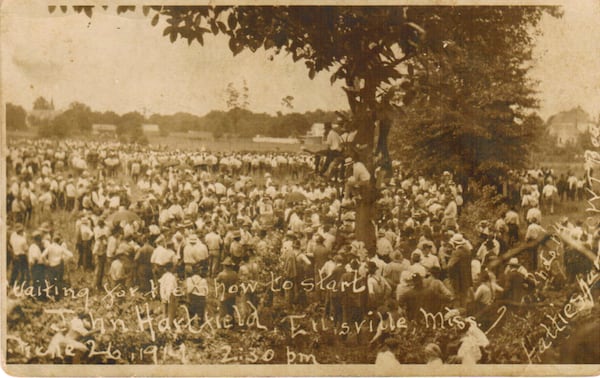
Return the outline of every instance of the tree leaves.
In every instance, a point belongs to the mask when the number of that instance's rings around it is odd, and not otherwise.
[[[237,55],[243,51],[244,47],[235,37],[231,37],[229,40],[229,47],[232,52],[235,57]]]
[[[219,21],[217,21],[217,25],[219,30],[223,33],[225,34],[227,31],[227,27],[223,22]]]
[[[227,20],[230,31],[235,29],[237,24],[237,20],[234,13],[232,11],[229,15]]]
[[[217,35],[219,33],[219,29],[216,23],[216,21],[215,19],[211,19],[210,24],[211,30],[214,35]]]
[[[203,33],[198,33],[196,36],[196,38],[200,45],[203,45],[204,42],[203,37]]]
[[[272,39],[268,38],[264,40],[264,46],[265,50],[268,50],[274,47],[275,45],[274,41]]]
[[[159,13],[155,14],[155,17],[154,15],[151,21],[151,25],[153,26],[156,26],[158,24],[159,18]]]
[[[128,11],[134,12],[136,8],[136,6],[118,6],[117,9],[117,14],[121,14],[123,13],[130,12]]]

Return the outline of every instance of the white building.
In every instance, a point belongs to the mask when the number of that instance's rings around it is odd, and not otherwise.
[[[112,124],[92,124],[92,134],[94,135],[107,134],[115,134],[117,129],[116,125]]]
[[[577,107],[570,110],[561,112],[554,115],[549,118],[547,124],[549,135],[557,137],[557,146],[561,147],[571,143],[576,143],[579,135],[588,132],[593,123],[590,116],[581,107]]]
[[[160,132],[160,128],[158,124],[142,124],[142,130],[145,135],[152,135],[159,134]]]

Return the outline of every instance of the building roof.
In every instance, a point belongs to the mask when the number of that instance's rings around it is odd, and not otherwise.
[[[112,124],[93,124],[92,126],[92,130],[95,131],[108,132],[112,132],[116,131],[117,128],[116,125]]]

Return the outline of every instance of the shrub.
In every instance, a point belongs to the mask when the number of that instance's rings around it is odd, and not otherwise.
[[[465,237],[471,240],[477,239],[479,234],[475,231],[478,223],[483,220],[488,220],[493,224],[498,218],[503,217],[505,213],[509,208],[505,202],[505,198],[496,192],[495,188],[491,186],[484,186],[480,187],[472,187],[472,192],[476,194],[471,201],[465,202],[461,211],[459,218],[459,223],[461,230]]]

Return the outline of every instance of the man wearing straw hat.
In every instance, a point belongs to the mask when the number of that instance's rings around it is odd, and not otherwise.
[[[357,160],[359,156],[358,153],[354,152],[352,157],[348,157],[345,162],[346,166],[352,165],[352,175],[348,179],[344,191],[344,199],[351,199],[354,192],[358,191],[359,194],[367,187],[371,179],[371,175],[363,162]]]
[[[468,292],[472,285],[471,258],[467,240],[459,233],[455,233],[451,238],[449,242],[453,249],[447,265],[448,273],[451,282],[456,295],[460,301],[460,304],[463,308],[466,304]]]

